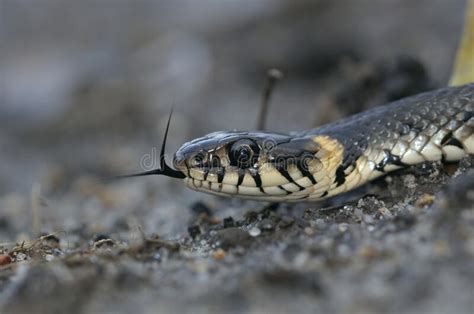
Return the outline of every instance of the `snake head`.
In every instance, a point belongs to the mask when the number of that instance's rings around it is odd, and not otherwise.
[[[174,157],[174,166],[186,176],[185,180],[188,187],[196,190],[223,195],[236,195],[250,198],[255,197],[273,199],[277,200],[283,196],[300,192],[317,183],[313,175],[322,168],[318,155],[321,146],[310,137],[296,137],[285,134],[265,132],[255,132],[225,131],[223,132],[216,132],[184,144],[176,153]]]

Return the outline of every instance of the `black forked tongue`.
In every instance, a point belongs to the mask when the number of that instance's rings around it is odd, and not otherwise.
[[[111,178],[114,179],[126,178],[135,177],[153,175],[163,175],[169,177],[177,178],[182,179],[186,177],[183,173],[179,171],[174,169],[166,164],[165,155],[165,151],[166,141],[168,136],[168,132],[173,111],[172,108],[168,119],[164,137],[161,148],[160,155],[160,169],[156,169],[143,172],[134,174],[118,176]]]

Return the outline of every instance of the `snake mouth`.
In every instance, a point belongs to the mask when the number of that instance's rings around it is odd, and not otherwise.
[[[185,182],[192,189],[215,194],[247,196],[283,196],[302,191],[316,184],[315,174],[322,168],[321,163],[316,154],[319,150],[319,145],[308,138],[299,139],[284,137],[280,134],[258,133],[217,132],[185,144],[176,152],[173,162],[176,169],[186,175]]]

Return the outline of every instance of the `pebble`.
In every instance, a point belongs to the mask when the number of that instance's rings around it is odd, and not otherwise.
[[[317,219],[316,219],[315,223],[315,227],[319,228],[320,229],[324,229],[327,225],[325,221],[323,219],[319,218]]]
[[[18,262],[23,261],[27,259],[27,255],[24,253],[20,252],[16,254],[15,258],[16,262]]]
[[[267,219],[263,219],[259,224],[259,226],[262,230],[269,231],[274,229],[274,223],[271,219],[265,218]]]
[[[56,258],[54,257],[56,256],[52,255],[49,254],[45,256],[45,260],[49,262],[54,260]]]
[[[366,214],[363,218],[365,223],[370,224],[374,223],[374,219],[373,216]]]
[[[308,227],[304,228],[305,235],[306,234],[310,236],[315,234],[315,230],[314,229],[310,227]]]
[[[415,206],[419,208],[422,208],[429,205],[433,204],[434,200],[435,200],[435,196],[430,194],[424,193],[426,194],[421,195],[417,200],[415,203]]]
[[[0,266],[4,266],[10,264],[12,261],[11,257],[8,255],[0,255]]]
[[[338,230],[341,232],[346,232],[348,229],[349,225],[346,223],[340,223],[338,226]]]
[[[212,238],[212,242],[219,245],[221,248],[226,249],[233,247],[239,247],[237,246],[245,247],[249,246],[252,242],[252,238],[249,233],[239,228],[235,227],[231,227],[217,231],[215,236]]]
[[[214,252],[213,252],[212,256],[214,260],[218,261],[223,260],[226,255],[226,252],[224,250],[220,249],[219,249]]]
[[[255,237],[259,236],[261,234],[261,230],[257,227],[254,227],[250,229],[248,233],[249,233],[250,236]]]
[[[292,217],[288,216],[283,216],[280,222],[279,221],[279,226],[282,228],[286,228],[294,224],[295,220]]]
[[[392,218],[393,216],[389,209],[388,209],[385,207],[382,207],[378,208],[378,211],[383,217],[388,218]]]

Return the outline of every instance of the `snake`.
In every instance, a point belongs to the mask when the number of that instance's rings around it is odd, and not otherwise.
[[[282,133],[263,131],[224,131],[214,132],[183,144],[173,156],[173,167],[165,162],[165,145],[171,118],[170,113],[160,153],[160,168],[127,176],[160,175],[182,179],[187,187],[200,192],[272,202],[292,202],[317,201],[350,191],[390,172],[427,162],[456,162],[468,155],[474,154],[474,91],[474,80],[474,0],[467,16],[465,30],[450,86],[426,92],[398,100],[314,129],[300,132]]]
[[[410,97],[307,131],[287,134],[266,132],[230,131],[215,132],[182,145],[174,155],[174,166],[183,176],[186,185],[194,190],[221,195],[228,195],[260,200],[280,202],[321,200],[353,189],[394,170],[430,161],[454,162],[469,154],[474,154],[474,83],[457,87],[448,87]]]

